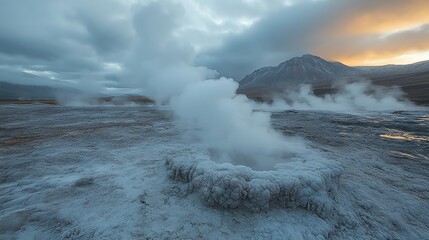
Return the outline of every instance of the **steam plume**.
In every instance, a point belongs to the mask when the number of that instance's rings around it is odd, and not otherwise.
[[[140,40],[135,45],[135,54],[129,58],[126,65],[127,69],[127,83],[145,89],[145,94],[160,103],[169,103],[173,108],[175,113],[181,118],[192,122],[200,129],[199,136],[209,148],[214,149],[221,159],[242,159],[241,163],[254,166],[256,158],[269,160],[283,153],[288,145],[282,135],[274,131],[270,124],[270,114],[263,112],[255,112],[251,103],[245,96],[235,94],[238,84],[231,79],[222,78],[216,79],[216,72],[203,67],[192,67],[194,53],[193,48],[174,34],[175,29],[183,14],[183,8],[179,5],[164,5],[160,3],[152,3],[138,10],[133,21]],[[159,23],[156,29],[152,26],[155,21]]]

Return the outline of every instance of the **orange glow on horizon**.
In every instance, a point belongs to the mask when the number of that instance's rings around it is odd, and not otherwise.
[[[376,66],[392,64],[409,64],[421,61],[429,60],[429,0],[390,0],[387,5],[385,1],[362,0],[362,2],[357,1],[346,8],[339,8],[345,11],[337,13],[343,21],[330,21],[325,25],[320,27],[317,36],[321,36],[321,42],[311,50],[316,54],[331,60],[338,61],[350,66]]]
[[[383,55],[379,55],[374,54],[362,56],[352,57],[342,57],[332,58],[333,60],[338,61],[349,66],[379,66],[392,64],[399,65],[410,64],[422,61],[429,61],[429,51],[422,52],[411,53],[407,54],[395,55],[392,53],[393,56],[385,57]]]
[[[409,0],[405,1],[402,0],[398,1],[391,1],[387,4],[384,2],[379,5],[375,2],[373,8],[365,9],[365,12],[358,15],[351,15],[348,22],[340,23],[343,32],[353,35],[360,34],[376,34],[392,32],[399,30],[411,29],[425,23],[429,23],[429,16],[428,12],[429,8],[429,0]]]

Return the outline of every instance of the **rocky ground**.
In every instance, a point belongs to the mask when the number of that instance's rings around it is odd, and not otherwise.
[[[146,106],[120,107],[72,107],[41,105],[0,105],[0,239],[148,239],[176,238],[233,239],[429,239],[429,111],[348,114],[316,111],[293,111],[273,112],[272,125],[286,136],[306,144],[306,151],[293,157],[285,156],[271,170],[257,171],[245,166],[213,163],[213,154],[205,149],[196,136],[192,125],[174,119],[172,112],[167,108]],[[191,174],[176,175],[182,169],[195,169]],[[240,189],[238,198],[235,189]]]

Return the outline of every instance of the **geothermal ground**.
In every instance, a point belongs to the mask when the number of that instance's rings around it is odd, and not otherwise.
[[[171,109],[151,106],[117,107],[72,107],[37,105],[2,105],[0,111],[0,239],[163,239],[170,238],[237,239],[429,239],[429,111],[423,111],[349,114],[311,111],[272,112],[272,125],[292,141],[306,144],[297,154],[284,156],[271,168],[260,171],[227,163],[214,163],[217,154],[207,149],[198,138],[193,125],[174,119]]]

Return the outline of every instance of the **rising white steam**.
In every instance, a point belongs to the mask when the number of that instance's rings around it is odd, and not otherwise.
[[[129,58],[126,65],[127,71],[127,83],[144,89],[146,95],[160,103],[167,103],[172,106],[177,116],[191,122],[199,129],[198,134],[207,147],[215,152],[218,159],[229,161],[234,158],[239,163],[252,166],[263,165],[287,151],[289,145],[282,135],[273,130],[270,124],[270,114],[265,112],[255,112],[252,104],[245,96],[235,94],[239,84],[230,79],[223,78],[215,79],[217,73],[204,67],[193,67],[194,49],[181,39],[176,30],[184,10],[180,5],[164,5],[160,3],[152,3],[138,10],[135,16],[134,23],[139,40],[135,45],[135,54]],[[260,169],[265,166],[255,166]]]
[[[238,164],[242,164],[259,169],[264,169],[272,167],[286,153],[292,153],[304,149],[299,141],[286,141],[283,136],[272,128],[270,122],[270,113],[266,112],[255,112],[253,108],[254,104],[243,95],[238,95],[235,93],[239,84],[231,79],[223,78],[214,80],[206,80],[197,82],[186,87],[182,93],[174,98],[171,104],[175,110],[176,114],[182,118],[193,122],[200,131],[200,136],[209,147],[214,150],[217,155],[219,160],[228,161]]]
[[[262,109],[281,110],[286,110],[290,109],[301,110],[319,110],[328,111],[347,112],[352,113],[356,112],[379,111],[416,110],[420,108],[403,98],[403,93],[399,88],[375,86],[370,83],[365,81],[346,84],[339,87],[339,92],[332,94],[327,94],[323,96],[316,96],[313,92],[311,85],[301,85],[297,91],[290,91],[276,97],[271,105],[262,104]]]

